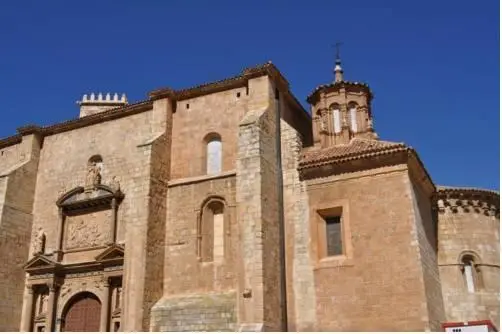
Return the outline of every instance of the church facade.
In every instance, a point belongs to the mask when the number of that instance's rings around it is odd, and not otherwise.
[[[319,86],[306,98],[312,109],[307,113],[289,89],[289,83],[272,63],[249,68],[237,76],[183,90],[161,89],[150,92],[146,100],[130,104],[124,95],[83,95],[78,119],[44,127],[30,125],[19,128],[16,135],[0,140],[0,317],[1,331],[422,331],[437,331],[450,322],[487,321],[499,329],[499,193],[488,190],[435,185],[415,150],[403,143],[380,140],[373,126],[372,93],[368,85],[344,80],[341,65],[337,60],[334,82]]]

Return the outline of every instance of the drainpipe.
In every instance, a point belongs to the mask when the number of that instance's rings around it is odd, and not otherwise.
[[[276,130],[276,159],[278,203],[278,211],[279,215],[278,220],[279,225],[280,269],[280,290],[282,318],[282,331],[287,333],[288,329],[287,308],[286,271],[285,233],[284,218],[283,180],[282,160],[281,137],[281,107],[279,91],[276,87],[275,92]]]

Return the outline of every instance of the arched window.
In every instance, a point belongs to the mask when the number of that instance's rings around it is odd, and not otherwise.
[[[219,262],[223,260],[224,256],[224,248],[225,224],[224,213],[225,209],[224,202],[219,199],[211,200],[203,207],[198,226],[198,244],[197,251],[199,259],[203,262]]]
[[[206,173],[209,175],[221,173],[222,169],[222,146],[221,137],[215,133],[210,135],[206,136]]]
[[[357,114],[357,104],[353,103],[350,103],[349,106],[350,120],[351,128],[352,132],[356,132],[358,131]]]
[[[338,104],[333,104],[330,108],[332,111],[334,128],[334,132],[336,133],[340,133],[341,131],[341,121],[340,108]]]
[[[478,262],[473,254],[466,254],[461,257],[461,263],[463,276],[466,286],[466,288],[469,293],[473,293],[482,288],[482,281],[481,272],[478,266]]]

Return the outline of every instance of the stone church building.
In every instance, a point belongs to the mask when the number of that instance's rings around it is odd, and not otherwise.
[[[0,330],[7,331],[361,331],[440,331],[447,322],[488,321],[499,329],[499,193],[488,190],[435,185],[415,150],[403,143],[380,140],[373,126],[372,93],[367,84],[344,80],[340,60],[336,61],[334,82],[316,87],[307,98],[311,110],[308,114],[289,89],[289,83],[272,63],[246,69],[240,75],[183,90],[161,89],[150,92],[146,100],[130,104],[124,95],[85,94],[80,103],[80,118],[44,127],[30,125],[19,128],[17,134],[0,141]]]

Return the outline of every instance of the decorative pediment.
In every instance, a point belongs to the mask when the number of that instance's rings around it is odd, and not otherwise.
[[[99,184],[90,190],[83,187],[77,187],[65,193],[57,200],[56,205],[66,211],[84,209],[93,207],[110,206],[113,199],[121,200],[124,196],[120,189],[110,187],[110,186]]]
[[[95,258],[97,262],[100,262],[105,265],[115,265],[122,264],[124,259],[124,248],[122,245],[114,244],[112,245],[106,249]]]
[[[37,274],[41,273],[54,272],[59,266],[59,264],[53,261],[47,257],[43,255],[38,255],[36,256],[26,263],[24,267],[25,271],[31,274]]]

